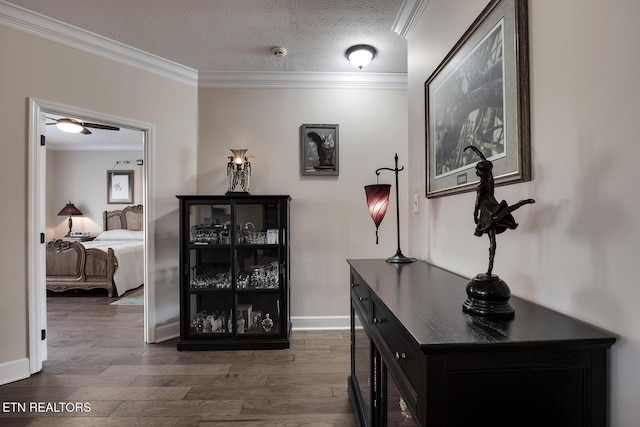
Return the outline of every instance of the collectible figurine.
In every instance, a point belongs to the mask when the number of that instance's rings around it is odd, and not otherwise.
[[[515,229],[518,225],[511,213],[525,204],[536,203],[533,199],[522,200],[510,206],[504,201],[498,202],[494,195],[493,163],[487,159],[479,149],[473,146],[467,146],[464,150],[471,149],[482,159],[476,165],[476,175],[481,179],[476,189],[476,199],[473,216],[476,226],[474,234],[479,237],[486,233],[490,239],[489,254],[489,265],[486,274],[479,274],[468,283],[467,290],[468,298],[463,305],[463,310],[474,314],[487,315],[494,315],[504,317],[513,317],[514,311],[508,301],[510,297],[510,291],[506,283],[497,276],[492,274],[496,249],[496,235],[510,229]]]

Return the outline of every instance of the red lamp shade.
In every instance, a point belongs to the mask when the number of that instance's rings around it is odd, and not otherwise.
[[[378,228],[386,213],[387,207],[389,203],[389,197],[391,185],[389,184],[376,184],[374,185],[368,185],[364,187],[365,189],[366,196],[369,212],[373,220],[376,227],[376,244],[378,244]]]

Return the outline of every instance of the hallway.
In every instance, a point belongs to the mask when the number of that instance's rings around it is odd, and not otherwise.
[[[349,374],[349,331],[293,331],[291,350],[198,352],[177,352],[175,340],[159,344],[143,344],[143,305],[109,305],[114,299],[86,294],[78,296],[48,296],[49,360],[45,362],[43,371],[27,379],[0,387],[1,412],[0,425],[10,427],[37,426],[251,426],[312,425],[348,427],[354,425],[347,390],[347,378]]]

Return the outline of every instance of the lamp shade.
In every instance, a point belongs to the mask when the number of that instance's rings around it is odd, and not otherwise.
[[[78,209],[70,202],[57,214],[60,216],[79,216],[84,214]]]
[[[389,184],[376,184],[374,185],[368,185],[364,187],[366,195],[366,199],[369,211],[370,214],[374,222],[376,229],[376,245],[378,242],[378,228],[386,213],[389,202],[389,197],[391,185]]]

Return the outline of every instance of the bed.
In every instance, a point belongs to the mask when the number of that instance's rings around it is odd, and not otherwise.
[[[109,297],[123,295],[126,291],[141,286],[144,281],[144,251],[143,222],[143,206],[127,206],[121,210],[107,211],[103,213],[103,232],[91,241],[82,242],[59,240],[54,240],[47,243],[46,252],[46,286],[48,290],[58,292],[74,289],[106,289]]]

